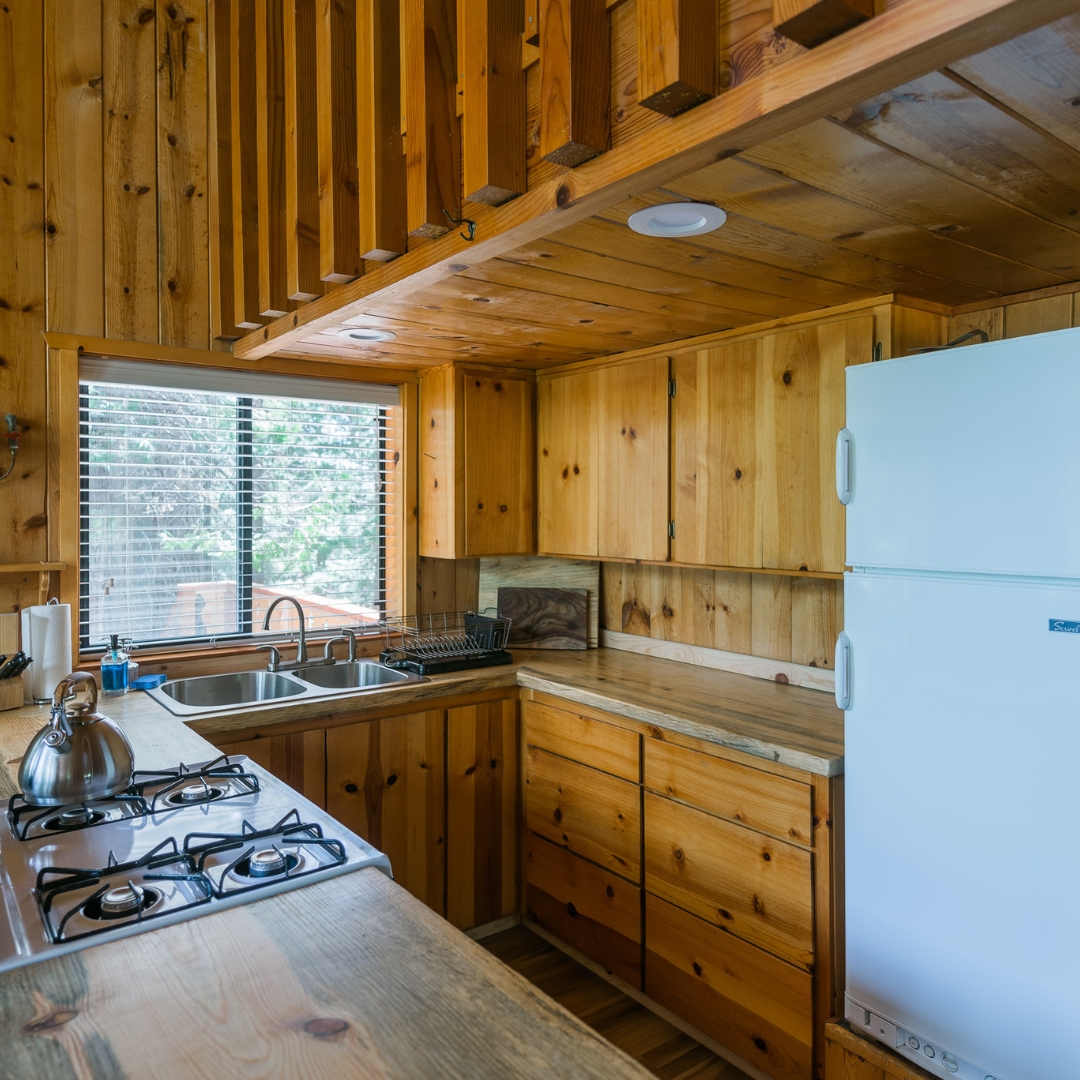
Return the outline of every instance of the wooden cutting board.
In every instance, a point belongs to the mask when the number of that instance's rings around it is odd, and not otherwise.
[[[498,591],[498,606],[499,616],[512,619],[509,638],[509,646],[549,649],[587,649],[588,591],[583,589],[512,587],[500,587]]]
[[[528,556],[485,558],[480,560],[479,600],[478,609],[481,613],[488,608],[495,610],[498,605],[498,591],[500,587],[523,587],[585,589],[588,593],[587,639],[589,648],[597,648],[599,640],[600,569],[597,561]]]

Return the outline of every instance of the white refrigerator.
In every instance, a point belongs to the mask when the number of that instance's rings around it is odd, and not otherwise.
[[[847,508],[847,573],[844,588],[844,629],[837,647],[837,700],[845,710],[846,1016],[850,1023],[937,1075],[972,1080],[1078,1080],[1080,1076],[1080,332],[1076,329],[857,366],[847,369],[847,424],[837,442],[837,489]]]

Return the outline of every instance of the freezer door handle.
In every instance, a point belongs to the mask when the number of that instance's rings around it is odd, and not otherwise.
[[[846,632],[841,631],[837,640],[835,655],[835,695],[837,706],[842,710],[849,710],[851,697],[850,690],[850,640]]]
[[[845,427],[839,431],[836,441],[835,463],[837,496],[841,504],[845,506],[850,502],[852,496],[851,483],[851,461],[852,433]]]

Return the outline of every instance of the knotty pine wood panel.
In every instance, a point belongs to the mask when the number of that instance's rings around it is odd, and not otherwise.
[[[599,432],[599,374],[594,370],[561,378],[541,380],[537,385],[537,548],[543,552],[595,559],[598,550],[599,478],[598,442]]]
[[[554,708],[541,702],[525,701],[522,708],[526,744],[575,761],[636,784],[641,777],[641,760],[640,739],[637,733],[572,711]]]
[[[326,808],[326,750],[325,731],[320,728],[307,731],[217,744],[221,752],[231,755],[243,754],[289,785],[319,807]]]
[[[419,557],[417,575],[418,596],[416,610],[420,615],[467,610],[478,610],[478,599],[480,559],[448,559]]]
[[[464,516],[461,512],[464,484],[464,453],[458,451],[462,444],[464,424],[463,388],[452,363],[424,373],[419,388],[420,423],[419,468],[419,551],[422,556],[445,559],[463,556],[465,551],[465,535]]]
[[[209,28],[206,4],[190,0],[157,0],[156,14],[158,59],[157,101],[158,271],[158,339],[162,344],[208,349],[209,296],[208,73]]]
[[[599,508],[598,549],[601,557],[658,560],[668,557],[668,533],[669,361],[665,355],[599,371],[600,414],[599,447]]]
[[[317,0],[292,0],[284,5],[283,38],[285,74],[285,227],[287,294],[290,299],[301,301],[315,300],[324,291],[320,276],[318,126],[310,121],[317,113]]]
[[[812,792],[808,784],[755,769],[707,753],[669,744],[654,738],[645,738],[643,749],[643,779],[647,789],[784,840],[806,846],[812,844],[813,824]]]
[[[518,703],[516,695],[505,700],[447,710],[447,919],[462,930],[481,925],[515,913],[518,909]]]
[[[526,834],[524,848],[526,890],[525,917],[635,987],[642,986],[642,889],[533,834]]]
[[[404,716],[330,728],[326,733],[327,775],[327,812],[389,856],[396,881],[438,913],[445,914],[446,833],[445,828],[445,711],[433,710]]]
[[[101,336],[104,332],[104,240],[102,229],[102,34],[100,6],[78,0],[60,0],[45,6],[45,163],[47,274],[47,323],[51,329]]]
[[[468,371],[464,373],[463,411],[463,444],[456,452],[464,454],[464,501],[465,555],[529,554],[535,550],[534,383],[525,379]]]
[[[641,881],[641,793],[637,785],[528,745],[526,749],[525,811],[527,829],[635,884]]]
[[[646,892],[645,993],[776,1080],[808,1080],[812,1071],[813,1018],[812,976]]]
[[[11,182],[0,184],[0,278],[0,393],[7,409],[13,411],[38,434],[23,438],[19,454],[19,478],[6,481],[4,522],[0,527],[0,562],[42,561],[47,558],[45,514],[46,468],[44,437],[46,403],[40,332],[45,329],[46,297],[45,260],[45,205],[44,38],[43,5],[32,3],[10,3],[0,19],[0,115],[5,116],[5,137],[0,140],[0,174]],[[0,600],[9,612],[21,602],[38,602],[9,581],[0,586]],[[6,443],[2,455],[7,467]]]
[[[255,0],[256,140],[257,168],[258,313],[271,319],[289,311],[287,275],[288,263],[286,248],[285,60],[283,0]]]
[[[672,403],[672,515],[676,528],[670,551],[675,562],[752,567],[761,566],[761,535],[758,446],[756,428],[758,375],[761,364],[762,342],[753,340],[675,356],[671,365],[677,391]]]
[[[726,931],[810,971],[814,955],[811,855],[808,851],[647,791],[644,798],[645,878],[648,890]]]
[[[105,334],[109,337],[146,341],[158,341],[158,249],[155,8],[131,0],[101,0],[104,115],[104,197],[105,279],[110,282],[105,299]]]
[[[761,422],[762,566],[775,569],[842,572],[844,568],[844,512],[834,492],[835,433],[843,427],[845,412],[845,367],[871,361],[874,329],[872,316],[860,317],[766,336],[764,343],[760,414]]]

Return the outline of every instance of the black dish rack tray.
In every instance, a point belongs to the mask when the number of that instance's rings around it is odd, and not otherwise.
[[[513,663],[512,654],[505,649],[512,620],[464,611],[419,616],[411,616],[389,619],[383,625],[387,645],[381,654],[381,661],[388,666],[427,676],[462,670]]]

